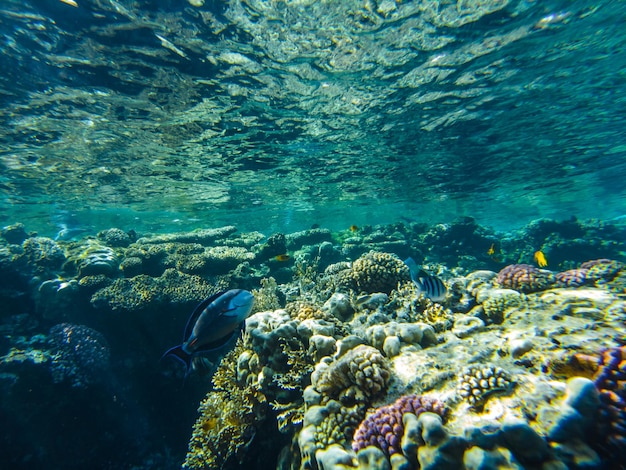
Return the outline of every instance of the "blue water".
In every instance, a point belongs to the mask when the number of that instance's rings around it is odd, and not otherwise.
[[[496,228],[518,227],[537,217],[610,219],[624,214],[626,161],[623,141],[626,64],[623,2],[503,1],[433,5],[416,2],[374,2],[367,9],[362,2],[206,2],[200,7],[187,2],[107,1],[4,1],[0,10],[1,48],[0,212],[6,221],[20,220],[44,234],[56,234],[67,216],[87,226],[161,231],[231,223],[248,230],[287,230],[305,228],[314,223],[344,229],[347,223],[391,223],[399,218],[440,223],[466,214]]]

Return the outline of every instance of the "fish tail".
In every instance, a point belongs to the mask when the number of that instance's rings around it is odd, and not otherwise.
[[[178,345],[171,348],[165,352],[161,359],[171,356],[183,363],[186,367],[186,374],[189,374],[192,366],[192,356],[183,350],[182,345]]]

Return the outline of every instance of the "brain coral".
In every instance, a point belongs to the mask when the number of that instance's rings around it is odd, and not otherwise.
[[[591,279],[588,274],[589,274],[589,269],[581,268],[573,269],[558,273],[555,276],[557,285],[560,287],[579,287],[586,284]]]
[[[411,413],[417,416],[424,412],[433,412],[445,419],[446,411],[444,404],[437,399],[415,395],[407,395],[399,398],[392,404],[380,407],[362,421],[355,433],[352,445],[354,451],[356,452],[369,446],[379,447],[387,456],[401,452],[400,444],[404,433],[403,417],[404,413]]]
[[[595,259],[597,260],[592,260],[582,263],[580,267],[582,269],[588,269],[587,277],[592,280],[610,280],[617,275],[617,273],[624,268],[624,264],[618,261],[606,259]]]
[[[402,282],[406,282],[410,281],[410,274],[408,266],[396,256],[392,254],[375,252],[373,251],[362,256],[353,262],[350,269],[342,271],[337,274],[337,283],[338,287],[367,293],[382,292],[389,294],[394,289]]]
[[[370,346],[359,345],[342,356],[337,360],[332,362],[321,360],[311,377],[312,383],[316,390],[330,398],[336,399],[349,406],[357,402],[364,403],[385,392],[391,375],[390,369],[387,361],[377,349]]]
[[[525,293],[539,291],[550,287],[555,281],[555,276],[549,271],[545,270],[541,270],[531,265],[525,264],[514,264],[504,267],[498,274],[496,281],[501,287],[513,289]]]

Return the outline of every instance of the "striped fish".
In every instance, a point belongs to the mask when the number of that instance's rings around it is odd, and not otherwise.
[[[419,293],[420,293],[434,302],[441,302],[446,298],[447,290],[446,286],[440,278],[429,274],[419,267],[415,261],[410,257],[403,262],[409,267],[411,278],[418,288]]]

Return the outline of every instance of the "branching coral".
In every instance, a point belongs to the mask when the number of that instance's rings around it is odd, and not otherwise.
[[[192,437],[189,443],[189,450],[182,468],[191,469],[224,468],[227,464],[241,460],[257,430],[265,418],[267,407],[266,399],[255,384],[249,384],[237,377],[237,358],[246,351],[240,340],[237,345],[223,360],[213,378],[214,390],[208,393],[201,403],[198,411],[200,415],[193,427]]]

